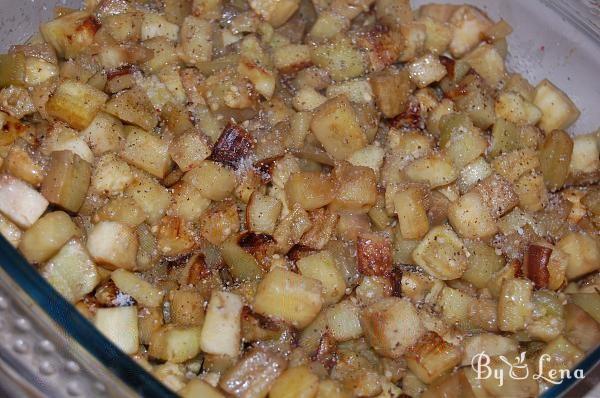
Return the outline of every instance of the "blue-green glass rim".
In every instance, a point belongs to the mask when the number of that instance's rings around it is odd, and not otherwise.
[[[564,378],[561,383],[553,386],[540,395],[540,398],[550,398],[567,397],[569,390],[575,386],[580,380],[575,378]],[[600,361],[600,345],[593,350],[584,357],[584,358],[576,367],[576,369],[581,369],[586,377],[592,371]]]
[[[0,266],[13,281],[56,323],[71,337],[106,368],[119,377],[122,382],[135,392],[144,397],[178,397],[170,390],[139,365],[132,359],[117,348],[88,321],[72,304],[65,300],[17,250],[0,235]]]

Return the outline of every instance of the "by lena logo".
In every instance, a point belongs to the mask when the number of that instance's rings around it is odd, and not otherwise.
[[[498,381],[499,386],[503,386],[507,377],[514,380],[521,380],[529,378],[531,373],[531,377],[535,380],[541,380],[553,384],[560,384],[563,379],[584,379],[583,369],[577,369],[573,370],[548,368],[548,365],[551,361],[551,356],[547,354],[543,354],[539,357],[536,371],[530,371],[530,365],[525,360],[526,353],[522,352],[512,361],[501,355],[497,358],[507,366],[490,366],[491,360],[490,356],[483,351],[473,356],[471,363],[471,367],[475,372],[478,380],[488,379],[492,378]]]

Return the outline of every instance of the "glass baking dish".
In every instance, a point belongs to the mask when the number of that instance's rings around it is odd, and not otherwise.
[[[167,397],[176,396],[129,358],[118,350],[48,284],[4,239],[0,237],[0,396],[36,397],[40,396],[127,397]],[[465,1],[480,7],[495,19],[504,18],[514,27],[514,33],[509,37],[510,67],[535,82],[548,78],[567,93],[581,109],[581,117],[571,129],[572,134],[590,133],[600,127],[600,114],[594,111],[600,99],[600,81],[595,76],[600,69],[600,3],[595,0],[488,0]],[[5,52],[9,45],[25,41],[38,27],[40,22],[49,19],[55,6],[78,7],[80,0],[0,0],[0,52]],[[587,374],[584,380],[568,379],[544,392],[542,397],[583,396],[600,397],[600,388],[594,388],[600,378],[600,367],[594,369],[600,362],[600,347],[591,353],[577,366]],[[414,7],[432,1],[413,0]],[[465,0],[450,1],[459,4]]]

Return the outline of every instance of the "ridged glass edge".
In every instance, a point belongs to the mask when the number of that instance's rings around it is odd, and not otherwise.
[[[600,44],[600,4],[595,0],[538,0],[542,3],[555,11],[584,33],[598,44]]]
[[[80,355],[88,354],[89,358],[85,358],[81,365],[88,368],[90,374],[98,373],[98,369],[94,368],[94,361],[98,362],[120,379],[114,381],[123,383],[132,391],[144,397],[178,397],[174,393],[157,380],[128,356],[115,347],[106,337],[96,330],[95,326],[79,313],[72,304],[65,300],[0,234],[0,267],[12,281],[12,288],[17,291],[6,292],[12,298],[16,297],[23,303],[24,298],[30,298],[54,322],[82,347],[86,352],[77,352],[79,347],[68,346],[68,350]],[[25,302],[21,309],[26,317],[39,321],[41,314],[36,313],[35,306],[28,306]],[[32,375],[24,379],[35,379],[36,375]]]

